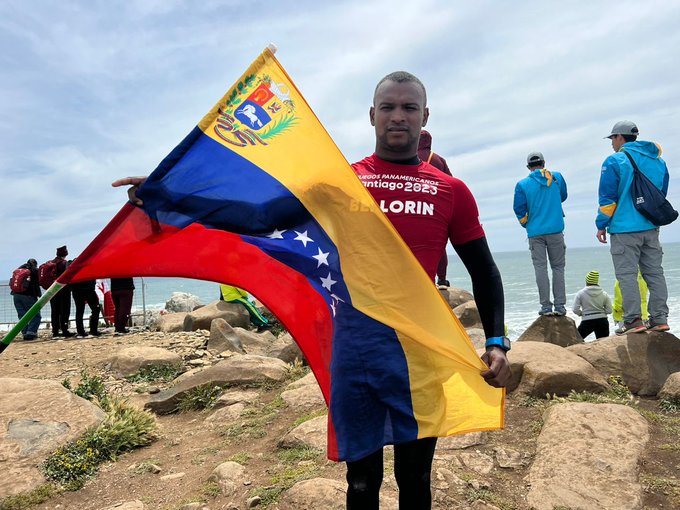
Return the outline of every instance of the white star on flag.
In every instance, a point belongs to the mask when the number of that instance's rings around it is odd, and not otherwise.
[[[319,268],[322,264],[327,266],[329,265],[327,259],[330,253],[331,252],[327,252],[325,253],[320,249],[322,248],[318,248],[318,254],[312,257],[313,258],[317,260],[318,262],[317,268]]]
[[[267,237],[271,239],[283,239],[283,235],[282,234],[287,231],[285,230],[281,230],[275,229],[274,231],[266,236]]]
[[[302,233],[295,231],[298,235],[293,239],[296,240],[301,241],[303,244],[305,248],[307,244],[309,242],[314,242],[312,239],[307,236],[307,230]]]
[[[331,273],[329,272],[328,276],[325,278],[320,278],[320,279],[322,283],[322,287],[325,288],[329,291],[330,291],[333,284],[337,283],[336,281],[331,279]]]

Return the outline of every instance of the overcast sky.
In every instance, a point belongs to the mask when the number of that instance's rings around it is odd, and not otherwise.
[[[73,258],[87,245],[127,200],[124,191],[110,188],[110,181],[122,176],[148,174],[196,124],[270,42],[277,44],[279,59],[348,160],[355,161],[374,151],[374,136],[367,115],[376,81],[393,70],[406,70],[418,75],[427,86],[433,149],[446,158],[454,174],[466,181],[478,200],[482,222],[493,251],[526,250],[526,235],[511,211],[514,183],[526,175],[526,154],[542,150],[549,169],[562,172],[569,187],[565,233],[568,247],[597,246],[594,223],[600,165],[611,152],[610,140],[603,140],[615,122],[626,118],[637,123],[643,140],[660,142],[671,174],[670,201],[680,208],[680,68],[676,54],[680,45],[680,2],[654,1],[491,2],[427,1],[335,1],[326,6],[317,1],[270,2],[149,0],[129,1],[61,1],[5,0],[0,4],[0,176],[0,280],[8,279],[13,269],[30,257],[43,261],[54,256],[55,248],[66,243]],[[661,230],[663,242],[680,242],[680,221]]]

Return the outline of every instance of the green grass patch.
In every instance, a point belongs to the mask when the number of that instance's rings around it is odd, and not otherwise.
[[[252,458],[248,453],[244,452],[239,452],[227,458],[227,461],[232,461],[238,463],[242,465],[247,465],[248,463],[251,459]]]
[[[261,499],[261,507],[266,508],[277,502],[281,494],[298,482],[312,477],[318,474],[319,468],[313,464],[309,466],[305,466],[291,467],[283,470],[272,477],[272,482],[270,486],[255,488],[248,496],[259,496]]]
[[[221,386],[214,386],[207,384],[191,389],[184,394],[177,404],[176,411],[180,412],[199,411],[213,408],[224,390]]]
[[[465,499],[470,505],[476,501],[481,500],[497,507],[502,510],[516,510],[517,506],[513,502],[503,499],[487,489],[480,489],[468,488],[465,493]]]
[[[546,395],[550,403],[583,402],[602,404],[603,403],[608,403],[626,405],[636,407],[639,401],[635,398],[619,376],[610,376],[608,379],[609,387],[604,393],[578,392],[573,390],[565,397],[561,397]]]
[[[30,491],[12,496],[8,496],[0,500],[0,510],[23,510],[47,501],[52,497],[62,492],[62,489],[53,484],[49,483],[40,486]]]
[[[297,463],[301,461],[312,460],[317,459],[324,452],[320,450],[309,446],[298,446],[291,448],[282,448],[277,451],[277,457],[282,461],[288,464]]]
[[[106,397],[99,401],[107,415],[99,426],[88,429],[82,437],[59,447],[41,464],[40,469],[48,480],[58,483],[67,490],[78,490],[86,480],[97,472],[100,464],[106,461],[113,460],[121,453],[149,444],[157,439],[157,426],[153,415],[130,406],[124,399]]]
[[[220,485],[216,482],[211,481],[204,484],[201,489],[201,494],[209,498],[215,498],[221,495],[222,491]]]
[[[62,381],[62,385],[77,395],[87,400],[102,403],[102,408],[105,404],[105,402],[108,396],[102,377],[89,375],[87,371],[83,370],[80,375],[80,380],[77,386],[73,389],[70,378],[67,378]]]
[[[320,416],[327,415],[327,408],[321,408],[301,416],[294,421],[292,428],[294,428],[305,422]]]
[[[680,494],[680,483],[677,479],[657,477],[649,475],[642,475],[640,481],[645,491],[658,492],[665,494]]]
[[[659,401],[659,408],[668,413],[676,414],[674,413],[680,413],[680,397],[671,397],[669,398],[664,398]]]
[[[303,362],[299,359],[295,359],[289,366],[288,379],[293,381],[301,378],[305,376],[310,373],[310,367],[304,366]]]
[[[153,365],[142,367],[138,372],[124,378],[131,383],[148,383],[161,382],[165,383],[173,380],[183,372],[182,365],[180,364]]]

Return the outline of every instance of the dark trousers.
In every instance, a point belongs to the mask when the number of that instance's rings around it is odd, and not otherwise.
[[[437,440],[436,438],[424,438],[394,446],[394,473],[399,489],[399,510],[431,510],[431,467]],[[347,499],[347,510],[377,510],[379,506],[379,492],[383,477],[383,450],[381,449],[357,461],[347,463],[347,480],[348,484]]]
[[[115,309],[114,327],[116,332],[124,332],[128,323],[131,311],[134,290],[120,290],[112,291],[112,298],[114,303]]]
[[[86,302],[89,307],[91,312],[89,323],[89,330],[91,335],[96,335],[97,331],[100,312],[100,308],[99,299],[94,289],[89,289],[85,290],[73,290],[73,300],[75,304],[75,312],[76,328],[79,335],[85,335],[83,320]]]
[[[68,287],[64,287],[55,294],[50,301],[51,315],[52,334],[58,334],[60,330],[64,333],[68,332],[71,303],[71,292]]]
[[[585,339],[590,333],[595,332],[596,339],[609,336],[609,323],[607,317],[599,318],[586,320],[582,320],[577,329],[582,338]]]

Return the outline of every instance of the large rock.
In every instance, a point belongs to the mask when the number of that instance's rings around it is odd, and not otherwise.
[[[147,508],[141,500],[132,500],[130,501],[121,502],[99,509],[102,510],[144,510]]]
[[[186,315],[183,326],[184,331],[195,331],[201,329],[206,330],[210,330],[210,326],[213,319],[222,318],[232,326],[246,328],[249,323],[249,315],[244,306],[237,303],[231,303],[223,301],[216,301],[191,312]]]
[[[37,468],[46,458],[57,447],[82,435],[87,428],[99,425],[104,418],[104,411],[90,402],[77,396],[57,381],[11,378],[1,378],[0,383],[0,460],[4,474],[0,479],[0,498],[31,490],[44,483],[45,479]]]
[[[544,425],[537,442],[537,450],[529,475],[528,506],[540,510],[552,510],[556,508],[579,508],[597,510],[630,510],[642,508],[642,489],[637,480],[638,463],[649,437],[647,422],[631,407],[609,404],[569,403],[551,406],[544,415]]]
[[[219,484],[222,490],[222,494],[226,496],[233,496],[242,484],[245,473],[245,467],[238,463],[231,461],[227,461],[217,466],[213,471],[209,477],[208,480]]]
[[[160,315],[156,323],[155,330],[167,333],[172,333],[184,331],[184,321],[187,314],[185,313],[166,313]]]
[[[200,299],[196,296],[192,294],[184,292],[174,292],[165,305],[165,310],[172,313],[181,312],[191,312],[196,308],[202,306]]]
[[[519,342],[523,341],[544,342],[553,344],[564,347],[585,342],[579,334],[574,320],[566,316],[541,316],[533,322],[517,340]]]
[[[664,399],[671,399],[680,401],[680,372],[675,372],[669,376],[661,389],[658,394],[658,397]]]
[[[465,328],[481,328],[481,319],[475,301],[469,301],[460,305],[453,309],[454,313]]]
[[[311,447],[323,451],[326,449],[327,435],[327,424],[328,416],[322,415],[304,422],[296,427],[281,438],[278,444],[280,448]]]
[[[346,498],[346,482],[342,481],[323,478],[315,478],[298,482],[289,489],[283,493],[278,503],[279,510],[344,510]],[[378,507],[382,510],[397,510],[398,504],[394,498],[381,493]]]
[[[267,348],[266,355],[272,357],[278,358],[287,363],[294,363],[297,359],[307,366],[307,362],[302,352],[297,344],[289,333],[287,333],[277,338]]]
[[[485,349],[486,336],[482,328],[473,327],[471,328],[466,328],[467,333],[475,349]]]
[[[620,376],[632,393],[645,396],[650,395],[656,395],[667,379],[670,374],[680,371],[680,339],[668,333],[648,332],[603,338],[592,342],[570,347],[569,351],[578,355],[589,362],[601,373],[606,377],[613,376]]]
[[[287,377],[289,369],[285,363],[277,359],[251,355],[237,355],[223,361],[183,379],[170,388],[155,395],[145,404],[145,408],[149,409],[158,414],[167,414],[175,411],[180,400],[189,392],[201,386],[255,386],[270,382],[281,382]]]
[[[108,360],[112,371],[123,377],[127,377],[136,373],[143,368],[153,366],[178,366],[182,364],[182,358],[177,354],[166,349],[154,347],[142,346],[135,346],[127,348],[121,350],[112,355]]]
[[[454,309],[462,304],[474,300],[473,295],[469,292],[463,289],[451,287],[444,289],[439,289],[440,293],[449,304],[452,309]]]
[[[308,384],[297,385],[296,387],[287,389],[281,393],[281,397],[291,408],[319,408],[325,406],[325,402],[319,386],[312,373],[302,379],[309,381]],[[309,375],[312,376],[310,380]]]
[[[548,343],[526,341],[513,343],[513,347],[508,353],[512,377],[507,387],[508,391],[516,390],[520,393],[543,398],[546,394],[567,395],[571,390],[598,393],[608,390],[608,384],[605,378],[587,361],[564,348]]]
[[[212,321],[210,328],[210,334],[207,346],[207,349],[214,354],[218,354],[225,351],[234,352],[244,354],[245,351],[240,338],[231,325],[225,320],[221,318],[217,318]]]

